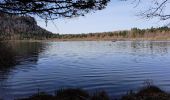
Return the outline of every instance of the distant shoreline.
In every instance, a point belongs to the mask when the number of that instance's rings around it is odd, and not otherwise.
[[[144,38],[146,39],[142,38],[138,38],[130,39],[126,39],[120,38],[122,39],[48,39],[38,40],[34,39],[28,40],[3,40],[0,42],[61,42],[76,41],[109,41],[113,42],[122,41],[170,41],[170,38],[164,39],[155,39],[147,38],[149,39]]]
[[[131,30],[118,31],[110,32],[92,33],[82,34],[48,34],[42,33],[40,32],[35,34],[31,33],[26,33],[4,34],[0,34],[0,39],[1,41],[6,40],[13,40],[18,41],[16,40],[24,41],[22,40],[33,41],[114,41],[112,42],[117,41],[165,41],[170,40],[170,28],[168,27],[159,27],[159,28],[141,29],[136,28],[132,28]]]

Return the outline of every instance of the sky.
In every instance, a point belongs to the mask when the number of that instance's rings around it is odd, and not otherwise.
[[[83,16],[78,17],[69,19],[67,18],[63,18],[48,22],[47,27],[44,20],[37,18],[37,21],[38,25],[54,33],[65,34],[75,34],[86,33],[105,32],[115,31],[124,30],[129,30],[134,27],[141,28],[141,29],[153,27],[159,27],[163,25],[164,23],[159,20],[155,19],[150,19],[152,20],[145,19],[138,16],[136,15],[140,14],[138,13],[146,9],[150,6],[149,2],[146,2],[149,0],[143,0],[143,2],[139,5],[136,8],[135,5],[137,5],[131,2],[134,0],[130,1],[125,1],[115,0],[111,0],[111,1],[106,8],[100,11],[96,11],[95,13],[90,13]]]

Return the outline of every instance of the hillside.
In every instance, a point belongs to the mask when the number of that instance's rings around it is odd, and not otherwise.
[[[49,35],[52,35],[52,33],[44,29],[37,25],[37,23],[33,17],[28,16],[24,16],[10,15],[0,13],[0,26],[1,24],[0,31],[0,39],[9,39],[7,40],[15,39],[45,39],[51,36]]]
[[[114,41],[119,40],[170,40],[170,28],[168,27],[163,27],[144,29],[132,28],[131,30],[127,30],[108,32],[95,33],[77,34],[54,34],[38,26],[36,21],[33,17],[27,16],[21,16],[13,15],[13,16],[5,14],[0,13],[0,26],[1,24],[0,31],[0,40],[46,40],[63,41],[67,40],[68,41],[82,41],[105,40],[110,40]]]

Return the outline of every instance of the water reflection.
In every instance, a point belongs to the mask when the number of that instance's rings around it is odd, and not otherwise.
[[[0,60],[6,62],[1,63],[0,76],[0,94],[3,98],[10,99],[10,97],[14,97],[27,96],[37,92],[38,87],[41,91],[52,92],[58,88],[67,87],[78,87],[86,89],[90,91],[97,89],[104,89],[112,95],[116,96],[121,94],[131,89],[136,89],[142,84],[144,80],[149,79],[153,80],[157,84],[170,90],[170,78],[169,80],[170,72],[170,42],[164,41],[119,41],[115,42],[105,41],[89,41],[91,42],[85,41],[78,42],[50,42],[46,43],[40,42],[14,42],[10,43],[6,46],[3,46],[7,44],[6,42],[0,46],[0,55],[0,59],[8,59],[6,60]],[[7,65],[7,67],[4,66]]]
[[[31,63],[36,64],[37,60],[38,62],[38,57],[39,53],[40,53],[44,50],[45,46],[45,43],[36,42],[32,43],[28,42],[0,42],[0,82],[2,82],[2,80],[7,78],[8,74],[11,71],[9,70],[14,70],[16,65],[26,64],[30,64]]]
[[[3,93],[5,93],[5,91],[8,95],[9,91],[4,88],[5,87],[9,77],[14,73],[15,73],[15,70],[20,69],[25,69],[23,68],[29,69],[31,64],[35,64],[37,63],[39,54],[44,51],[43,50],[47,47],[45,47],[46,43],[36,42],[1,42],[0,45],[0,77],[0,93],[3,97]],[[24,65],[20,67],[18,67],[16,66],[19,65]]]
[[[38,57],[39,53],[40,53],[44,50],[45,46],[45,44],[44,43],[36,42],[32,43],[28,42],[1,42],[0,45],[0,53],[1,51],[0,56],[0,70],[4,68],[14,67],[16,64],[20,64],[24,62],[25,61],[27,61],[29,63],[36,63],[38,61]]]
[[[137,53],[142,52],[146,54],[147,53],[152,55],[156,55],[156,54],[160,55],[164,55],[168,54],[169,42],[163,42],[159,41],[161,42],[155,41],[132,41],[130,45],[132,46],[130,47],[133,53],[134,52],[139,52]]]
[[[10,47],[6,45],[8,44],[0,43],[0,70],[8,68],[14,66],[16,63],[15,52],[10,48],[12,47]]]

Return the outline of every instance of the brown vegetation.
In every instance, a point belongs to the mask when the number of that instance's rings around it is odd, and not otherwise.
[[[59,35],[59,38],[54,38],[54,40],[109,40],[113,41],[122,40],[170,40],[170,28],[166,27],[160,27],[158,28],[143,29],[133,28],[130,30],[119,31],[111,32],[94,33],[82,34],[69,34]]]

